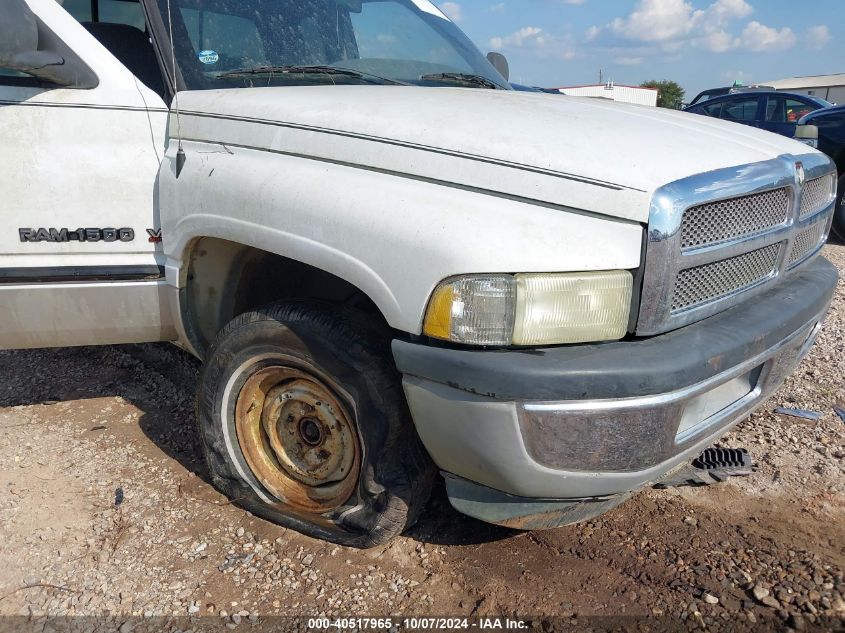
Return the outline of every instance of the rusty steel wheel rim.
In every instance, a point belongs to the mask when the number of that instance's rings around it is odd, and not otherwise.
[[[257,372],[246,381],[238,397],[235,413],[235,424],[239,445],[251,471],[264,488],[280,501],[294,508],[311,513],[323,513],[337,508],[347,501],[353,492],[360,473],[361,449],[356,426],[332,390],[320,379],[301,370],[287,367],[269,367]]]

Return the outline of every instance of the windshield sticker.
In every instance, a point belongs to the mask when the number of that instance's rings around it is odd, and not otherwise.
[[[199,53],[198,57],[200,61],[204,64],[209,65],[215,64],[219,61],[219,57],[218,53],[212,50],[204,50]]]
[[[447,20],[449,19],[444,13],[428,0],[412,0],[413,3],[422,11],[436,16],[442,19]]]

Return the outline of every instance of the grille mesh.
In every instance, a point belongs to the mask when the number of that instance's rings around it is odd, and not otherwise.
[[[695,248],[728,240],[740,238],[763,232],[785,223],[788,217],[790,197],[788,187],[765,192],[706,204],[691,208],[684,215],[682,226],[681,248],[686,249]]]
[[[802,219],[820,210],[825,206],[830,203],[834,184],[834,176],[831,174],[807,182],[804,189],[801,206],[800,217]]]
[[[818,247],[824,234],[826,227],[826,222],[817,222],[812,226],[798,233],[794,242],[790,256],[789,265],[791,266],[803,259]]]
[[[728,259],[681,271],[677,278],[674,292],[672,312],[678,312],[703,303],[709,302],[752,286],[770,276],[775,270],[782,244],[778,243],[761,249]]]

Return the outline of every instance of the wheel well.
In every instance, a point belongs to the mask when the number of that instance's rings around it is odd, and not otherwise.
[[[355,309],[370,314],[386,326],[386,321],[374,302],[360,289],[335,275],[309,265],[263,250],[216,238],[200,238],[193,243],[188,259],[187,277],[182,300],[182,310],[187,335],[198,352],[203,354],[220,330],[230,321],[240,314],[286,299],[310,299]]]

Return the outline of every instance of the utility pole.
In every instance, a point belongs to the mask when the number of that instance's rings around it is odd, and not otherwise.
[[[600,69],[599,72],[599,85],[601,85],[604,83],[603,78],[603,69]]]

